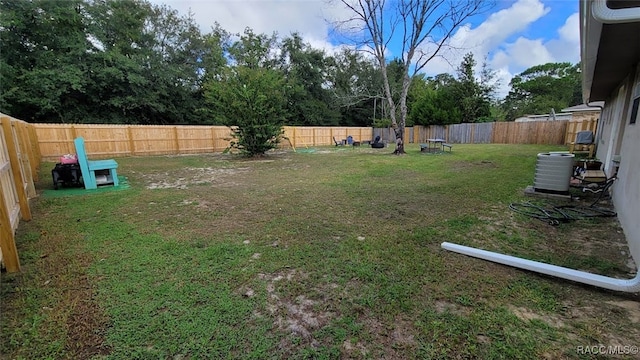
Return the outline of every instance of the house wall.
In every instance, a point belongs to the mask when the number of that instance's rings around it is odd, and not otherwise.
[[[630,124],[633,100],[640,95],[640,63],[629,76],[610,96],[606,103],[602,116],[598,144],[597,157],[604,161],[605,171],[610,177],[616,170],[616,165],[613,161],[615,155],[620,155],[620,161],[618,170],[618,179],[612,189],[613,202],[618,213],[618,217],[628,242],[631,253],[636,263],[640,265],[640,212],[640,151],[640,117],[635,124]]]

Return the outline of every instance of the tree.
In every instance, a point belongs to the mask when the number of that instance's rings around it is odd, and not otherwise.
[[[223,54],[203,39],[193,17],[180,17],[177,12],[166,6],[154,6],[143,0],[76,0],[60,1],[40,0],[22,1],[0,0],[0,39],[2,43],[0,54],[0,110],[27,121],[50,122],[128,123],[198,123],[199,117],[196,111],[203,100],[200,90],[205,62],[213,58],[220,59]]]
[[[333,102],[341,113],[341,124],[349,126],[371,126],[373,120],[381,116],[380,105],[384,99],[381,77],[380,73],[371,59],[367,59],[362,53],[348,48],[343,48],[340,52],[333,56],[333,65],[330,69],[330,73],[328,78],[329,90],[332,94]]]
[[[480,80],[476,79],[475,70],[474,70],[476,63],[472,53],[467,53],[464,57],[460,65],[457,70],[456,95],[459,102],[463,123],[474,123],[490,117],[491,97],[496,85],[491,83],[494,76],[491,70],[487,67],[486,62],[483,65],[482,76]]]
[[[88,10],[89,30],[94,44],[88,76],[90,80],[90,105],[98,111],[95,122],[158,124],[197,123],[196,109],[201,108],[202,97],[198,90],[201,65],[205,44],[195,20],[190,17],[180,17],[176,11],[165,6],[153,6],[142,0],[94,0]]]
[[[327,82],[328,70],[332,64],[332,59],[325,56],[324,51],[312,48],[309,44],[304,43],[299,34],[294,33],[290,37],[283,39],[281,47],[281,68],[287,80],[286,89],[287,102],[286,123],[290,125],[335,126],[339,124],[340,114],[331,98],[331,93],[325,86]]]
[[[220,121],[231,128],[235,140],[231,142],[231,147],[238,149],[244,154],[250,156],[261,156],[267,151],[276,147],[283,134],[284,117],[282,116],[285,104],[284,87],[285,81],[281,74],[273,69],[255,68],[244,66],[239,66],[232,68],[228,68],[226,73],[217,80],[211,80],[205,84],[205,97],[209,106],[213,107]]]
[[[511,89],[503,103],[503,108],[509,120],[514,120],[518,117],[528,114],[543,114],[548,113],[553,109],[557,111],[565,107],[582,104],[580,64],[573,65],[567,62],[561,63],[550,63],[534,66],[515,76],[510,83]]]
[[[479,79],[476,75],[475,68],[476,63],[471,53],[467,53],[457,69],[457,77],[455,78],[449,74],[441,74],[432,79],[423,80],[417,75],[413,81],[409,95],[409,120],[422,125],[438,124],[438,125],[489,121],[493,119],[491,110],[496,84],[493,80],[495,74],[484,61]]]
[[[435,78],[424,79],[419,75],[413,80],[408,99],[411,106],[408,116],[408,120],[417,125],[443,125],[460,123],[462,119],[461,107],[456,93],[457,81],[451,74],[438,74]]]
[[[62,2],[41,0],[27,1],[0,0],[0,38],[2,50],[0,52],[0,111],[4,112],[28,121],[65,122],[85,114],[84,103],[87,83],[86,74],[87,51],[90,47],[85,35],[85,24],[83,20],[84,5],[81,0],[75,0]]]
[[[462,23],[490,6],[489,2],[481,0],[460,0],[454,1],[432,0],[398,0],[388,4],[385,0],[340,0],[352,13],[352,17],[341,24],[344,29],[356,30],[351,33],[358,45],[363,47],[374,56],[380,68],[386,99],[389,105],[391,121],[396,135],[396,145],[395,154],[405,153],[403,136],[407,115],[407,95],[411,84],[412,76],[419,72],[446,47],[450,38]],[[402,48],[403,75],[401,91],[398,102],[394,101],[387,66],[387,52],[394,35],[398,35]],[[399,119],[396,115],[396,111],[399,106]]]
[[[270,36],[263,34],[255,34],[252,29],[247,27],[244,32],[237,41],[232,44],[228,50],[230,56],[237,66],[244,66],[253,69],[263,68],[272,69],[276,67],[278,61],[275,50],[278,48],[278,40],[275,33]]]

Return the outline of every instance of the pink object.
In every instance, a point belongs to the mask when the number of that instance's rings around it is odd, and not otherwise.
[[[67,154],[60,157],[60,163],[63,164],[77,164],[78,162],[77,156],[73,154]]]

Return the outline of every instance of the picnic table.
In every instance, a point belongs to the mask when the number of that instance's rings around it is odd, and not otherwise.
[[[429,138],[431,139],[427,139],[427,143],[425,144],[420,144],[421,150],[423,152],[433,152],[444,151],[444,146],[448,147],[451,152],[451,145],[447,144],[445,139],[437,138]]]

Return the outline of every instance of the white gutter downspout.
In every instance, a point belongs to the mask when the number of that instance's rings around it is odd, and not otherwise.
[[[592,5],[592,16],[597,20],[602,23],[608,24],[636,22],[640,21],[640,8],[636,7],[616,9],[612,9],[608,7],[605,0],[593,0]]]
[[[536,272],[569,280],[603,288],[616,291],[636,293],[640,291],[640,271],[633,279],[618,279],[562,267],[502,254],[446,242],[440,244],[444,249],[473,257]]]

